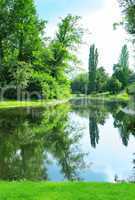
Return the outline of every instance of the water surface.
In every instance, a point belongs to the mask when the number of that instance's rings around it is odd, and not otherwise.
[[[60,105],[54,107],[40,108],[26,108],[4,109],[0,110],[0,179],[5,180],[20,180],[24,179],[33,180],[49,180],[53,181],[76,180],[113,182],[116,175],[121,179],[126,179],[134,175],[133,164],[135,149],[135,117],[123,112],[123,109],[126,105],[118,103],[108,103],[104,104],[100,102],[83,102],[79,99],[68,104]]]

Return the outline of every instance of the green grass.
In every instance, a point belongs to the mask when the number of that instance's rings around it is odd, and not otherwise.
[[[25,107],[38,107],[50,105],[56,105],[62,103],[68,102],[69,99],[65,99],[61,100],[47,100],[31,101],[14,101],[16,100],[10,101],[0,101],[0,109],[4,108]],[[107,92],[108,93],[99,93],[87,96],[89,98],[95,100],[93,99],[97,100],[112,101],[129,101],[129,96],[126,92],[122,92],[122,93],[116,95],[112,95]],[[72,95],[72,98],[82,98],[87,97],[84,95]]]
[[[134,200],[135,198],[135,185],[133,184],[117,184],[97,183],[49,183],[41,182],[37,183],[31,182],[14,182],[10,183],[6,182],[0,182],[0,200]]]
[[[113,94],[105,93],[101,94],[93,95],[90,97],[93,98],[94,100],[94,98],[98,99],[102,99],[106,101],[129,101],[129,97],[130,98],[128,94],[126,92],[122,92],[118,94]]]
[[[55,105],[66,102],[67,101],[69,100],[40,100],[38,101],[0,101],[0,109],[5,108],[24,107],[38,107],[50,105]]]
[[[73,95],[73,98],[84,98],[86,97],[93,100],[101,100],[110,102],[115,101],[122,101],[126,102],[130,100],[130,99],[129,95],[125,92],[122,92],[118,94],[111,94],[108,92],[104,92],[106,93],[98,93],[86,96],[87,95],[80,95],[82,94],[78,95]]]

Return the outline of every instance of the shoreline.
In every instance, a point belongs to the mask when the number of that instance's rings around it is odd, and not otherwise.
[[[37,101],[39,100],[35,101],[15,101],[17,100],[9,101],[10,100],[2,101],[0,103],[0,109],[13,108],[29,107],[42,107],[51,106],[55,106],[61,104],[67,103],[70,100],[68,99],[64,99],[62,100],[41,100]]]
[[[112,95],[108,94],[109,95],[104,94],[88,95],[79,95],[73,94],[70,98],[64,99],[57,99],[59,100],[54,99],[50,100],[46,100],[24,101],[10,100],[0,101],[0,109],[12,108],[31,107],[40,107],[53,106],[69,102],[70,100],[83,99],[91,100],[95,101],[108,102],[128,102],[130,101],[130,97],[126,94],[125,93],[123,94]]]
[[[103,101],[108,102],[128,102],[130,101],[130,97],[129,95],[124,93],[125,94],[118,94],[114,95],[108,94],[104,94],[100,93],[102,94],[88,95],[74,95],[74,99],[79,99],[84,98],[90,100],[100,101],[105,102]]]

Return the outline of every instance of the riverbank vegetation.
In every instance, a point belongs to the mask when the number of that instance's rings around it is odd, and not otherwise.
[[[94,94],[101,93],[109,92],[112,97],[113,94],[115,99],[115,95],[120,93],[120,96],[125,93],[123,92],[124,90],[127,94],[131,94],[131,86],[132,88],[132,95],[134,95],[135,93],[135,87],[133,83],[135,83],[135,74],[133,66],[130,66],[129,57],[129,52],[127,44],[124,44],[121,50],[121,55],[120,53],[119,59],[117,63],[114,63],[112,75],[108,74],[107,73],[103,67],[98,66],[99,58],[99,51],[95,46],[95,44],[94,44],[90,46],[88,73],[83,73],[76,76],[71,85],[73,93],[79,94],[92,95]],[[130,35],[132,43],[134,44],[135,36],[134,38],[135,32],[135,5],[134,1],[131,1],[121,0],[119,1],[123,16],[123,21],[119,23],[115,23],[114,26],[114,30],[118,26],[122,25]],[[102,93],[101,96],[102,98]]]
[[[107,73],[103,67],[97,67],[98,65],[98,49],[94,47],[96,46],[94,45],[93,44],[90,48],[89,63],[89,69],[88,73],[80,74],[73,80],[71,85],[73,93],[80,94],[103,97],[105,93],[106,94],[108,95],[105,95],[106,98],[110,96],[114,97],[119,96],[124,97],[125,95],[127,98],[130,91],[129,88],[135,84],[131,83],[134,82],[134,71],[129,68],[129,54],[127,44],[122,47],[121,53],[118,64],[114,64],[113,70],[113,74],[111,76]],[[124,94],[127,93],[127,95]]]
[[[0,104],[0,109],[5,108],[26,107],[39,107],[54,106],[60,104],[62,104],[68,102],[69,99],[67,97],[66,99],[58,100],[37,100],[33,101],[35,100],[29,101],[18,101],[14,100],[6,101],[1,101]]]
[[[42,200],[46,199],[47,200],[57,200],[55,199],[63,200],[61,199],[70,200],[74,199],[79,200],[79,199],[88,200],[90,199],[95,200],[99,199],[102,200],[112,200],[112,193],[113,195],[113,199],[124,199],[129,200],[134,199],[134,195],[135,185],[133,184],[117,184],[95,183],[47,183],[39,182],[35,183],[29,182],[15,182],[11,183],[1,182],[0,185],[0,199],[3,200],[38,200],[38,199]]]
[[[77,57],[77,50],[82,41],[82,38],[84,31],[80,22],[81,17],[77,16],[67,15],[65,18],[61,19],[57,26],[57,30],[53,38],[48,38],[46,32],[47,22],[42,20],[38,17],[35,5],[33,0],[20,1],[16,0],[0,0],[0,17],[1,21],[0,26],[0,89],[1,101],[5,99],[16,99],[24,101],[24,100],[37,99],[58,99],[67,98],[72,94],[70,93],[92,95],[98,93],[108,92],[112,95],[115,95],[124,91],[128,93],[128,86],[133,82],[135,82],[135,76],[134,72],[129,65],[129,51],[126,43],[122,48],[121,54],[117,63],[113,67],[113,75],[108,75],[104,67],[98,65],[99,61],[99,51],[94,44],[90,46],[89,61],[88,72],[78,74],[74,73],[74,79],[71,78],[71,72],[79,64],[79,60]],[[127,31],[134,36],[134,3],[131,2],[121,1],[121,7],[123,8],[125,17],[123,24]]]
[[[0,3],[0,54],[0,93],[3,98],[10,99],[14,99],[18,98],[22,99],[26,99],[29,92],[31,98],[57,99],[58,98],[68,97],[70,94],[70,82],[68,78],[68,73],[74,65],[78,61],[75,53],[78,46],[81,42],[81,38],[83,33],[81,26],[79,25],[80,17],[76,16],[69,15],[64,18],[59,22],[57,27],[57,31],[53,39],[47,38],[45,31],[46,31],[47,22],[39,19],[37,14],[35,5],[33,0],[17,1],[19,0],[1,0]]]

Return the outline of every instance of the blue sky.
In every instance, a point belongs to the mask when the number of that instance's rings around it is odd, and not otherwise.
[[[99,66],[104,66],[109,74],[112,72],[113,64],[118,62],[120,52],[122,47],[127,41],[127,35],[123,28],[119,28],[115,32],[113,29],[113,23],[121,21],[121,12],[118,4],[118,0],[35,0],[39,17],[44,19],[48,21],[46,32],[47,36],[53,37],[57,29],[57,24],[61,17],[65,17],[66,15],[70,13],[74,15],[78,15],[82,17],[81,25],[86,29],[92,34],[86,34],[83,39],[85,44],[80,46],[78,53],[79,59],[80,57],[82,62],[79,67],[83,69],[88,69],[88,65],[89,47],[94,42],[99,50],[100,57],[99,55]]]
[[[94,11],[102,8],[105,2],[104,0],[35,0],[39,16],[43,18],[48,20],[52,20],[55,18],[65,15],[69,13],[74,13],[72,14],[80,15],[82,11],[90,12],[94,12]]]

